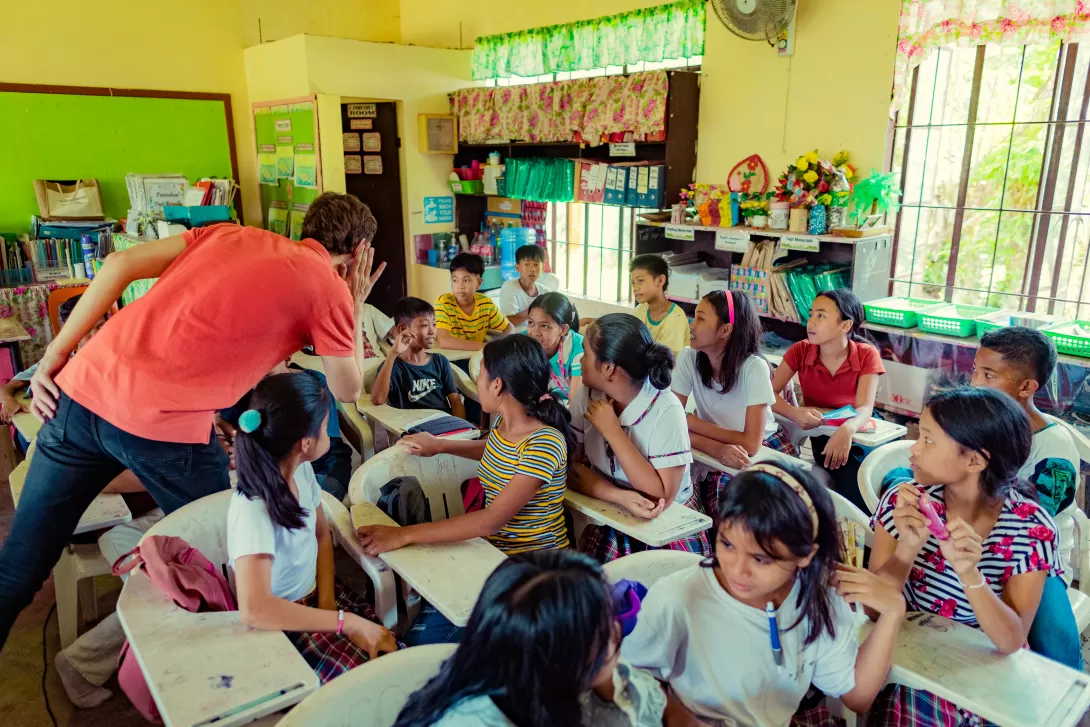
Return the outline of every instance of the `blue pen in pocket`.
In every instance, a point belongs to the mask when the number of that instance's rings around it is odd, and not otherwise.
[[[778,668],[782,668],[784,663],[783,654],[774,604],[771,601],[766,604],[766,613],[768,617],[770,631],[771,645],[774,660]]]

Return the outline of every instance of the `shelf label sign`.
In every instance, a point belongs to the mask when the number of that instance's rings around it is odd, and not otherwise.
[[[355,103],[353,104],[347,104],[347,118],[377,118],[377,108],[375,103]]]
[[[609,155],[612,157],[636,157],[636,147],[634,142],[622,142],[620,143],[610,143],[609,148]]]
[[[665,228],[665,237],[669,239],[688,241],[693,241],[695,237],[695,231],[693,227],[684,225],[667,225]]]
[[[819,251],[820,245],[820,241],[818,237],[806,235],[786,235],[781,238],[781,245],[783,249],[800,251],[813,252]]]
[[[750,235],[748,231],[739,229],[729,228],[716,230],[716,235],[715,248],[722,251],[737,252],[743,253],[747,252],[750,240]]]

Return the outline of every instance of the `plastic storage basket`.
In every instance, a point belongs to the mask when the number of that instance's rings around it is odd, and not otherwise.
[[[976,319],[976,332],[979,338],[993,330],[1008,327],[1012,324],[1012,313],[1009,311],[1002,311],[986,314]]]
[[[944,304],[933,300],[907,298],[903,297],[890,297],[864,303],[865,318],[868,322],[904,328],[911,328],[918,325],[918,317],[921,311]]]
[[[945,304],[920,312],[918,326],[921,331],[937,334],[964,338],[973,336],[976,331],[976,319],[988,314],[1000,312],[998,308],[961,305]]]
[[[1090,358],[1090,321],[1082,320],[1075,320],[1052,324],[1040,330],[1053,339],[1058,352],[1081,357]]]

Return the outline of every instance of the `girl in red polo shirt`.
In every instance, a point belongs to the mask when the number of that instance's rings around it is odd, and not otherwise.
[[[885,373],[877,348],[860,332],[864,311],[858,297],[847,288],[820,293],[813,302],[807,324],[807,339],[796,343],[789,348],[774,376],[773,389],[777,396],[773,411],[806,430],[822,426],[824,412],[851,405],[857,411],[856,416],[840,425],[833,435],[810,437],[816,463],[831,475],[835,490],[866,512],[857,482],[858,469],[866,452],[865,448],[853,444],[852,438],[872,417],[879,376]],[[782,399],[782,392],[797,372],[806,406],[792,406]]]

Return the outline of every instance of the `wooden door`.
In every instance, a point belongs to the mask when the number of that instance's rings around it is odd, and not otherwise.
[[[375,103],[376,116],[370,120],[371,129],[355,128],[351,126],[367,126],[360,119],[348,119],[348,104],[342,104],[342,132],[360,135],[360,151],[346,151],[345,156],[362,156],[362,167],[358,173],[349,173],[353,167],[346,158],[346,191],[368,205],[376,219],[378,227],[373,244],[376,262],[386,262],[387,268],[367,301],[390,316],[396,301],[407,294],[405,244],[399,161],[400,138],[398,134],[396,106],[393,102]],[[367,142],[377,141],[380,146],[379,151],[367,151]],[[377,170],[376,157],[381,160],[381,171]]]

